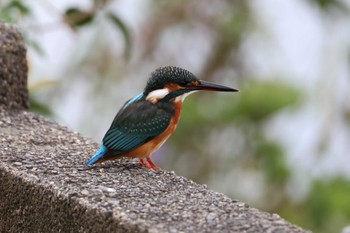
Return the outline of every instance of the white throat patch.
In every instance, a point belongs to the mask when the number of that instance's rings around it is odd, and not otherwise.
[[[190,91],[192,92],[188,92],[182,95],[175,98],[175,102],[181,101],[182,103],[184,101],[186,97],[193,93],[198,92],[196,91]]]
[[[163,89],[161,89],[155,90],[151,92],[147,95],[146,100],[147,100],[153,103],[154,104],[156,103],[163,98],[168,94],[170,93],[169,89],[165,88]]]

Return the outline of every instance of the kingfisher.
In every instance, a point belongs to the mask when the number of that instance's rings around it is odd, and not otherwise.
[[[200,80],[192,73],[182,68],[171,66],[167,66],[159,68],[152,72],[145,88],[142,93],[129,100],[124,104],[115,117],[110,127],[103,138],[101,147],[99,149],[86,164],[91,167],[93,164],[109,160],[114,160],[122,157],[133,158],[138,158],[141,164],[147,168],[155,170],[160,168],[156,166],[151,159],[151,155],[166,141],[175,130],[179,122],[182,109],[182,104],[186,96],[192,93],[203,90],[208,91],[235,92],[239,90],[217,84]]]

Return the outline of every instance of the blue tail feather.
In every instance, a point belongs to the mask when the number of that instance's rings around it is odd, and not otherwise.
[[[103,157],[107,151],[108,150],[106,146],[102,145],[96,153],[92,156],[90,160],[86,162],[86,165],[89,166],[93,165],[96,162],[100,159],[103,158]]]

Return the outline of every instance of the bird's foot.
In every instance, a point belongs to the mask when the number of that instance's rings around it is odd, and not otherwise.
[[[145,166],[147,169],[158,170],[160,170],[160,168],[155,165],[150,158],[147,158],[147,162],[146,162],[142,159],[140,159],[140,161],[141,165]]]
[[[150,158],[147,158],[147,161],[150,166],[151,169],[156,170],[160,170],[160,168],[155,165]]]

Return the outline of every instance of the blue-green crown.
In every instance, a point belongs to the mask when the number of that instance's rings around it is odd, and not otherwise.
[[[167,66],[165,67],[161,67],[152,72],[150,77],[144,90],[144,94],[146,95],[151,92],[155,90],[164,88],[167,84],[177,84],[181,86],[187,86],[185,85],[191,83],[194,81],[198,81],[198,79],[190,72],[184,69],[177,67],[171,66]]]

